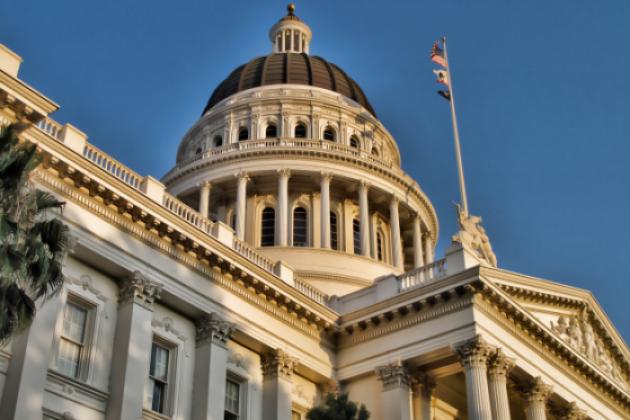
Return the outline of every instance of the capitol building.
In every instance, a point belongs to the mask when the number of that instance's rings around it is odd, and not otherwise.
[[[460,420],[630,419],[630,350],[589,291],[497,268],[487,237],[474,216],[462,221],[445,255],[434,255],[439,227],[436,211],[421,186],[402,169],[399,148],[361,87],[338,66],[310,52],[312,29],[292,9],[271,27],[269,52],[237,67],[215,88],[197,122],[183,135],[173,168],[160,178],[141,175],[90,143],[86,134],[71,124],[58,124],[51,116],[60,106],[18,78],[22,57],[0,44],[0,124],[29,123],[20,136],[37,144],[46,159],[33,178],[38,188],[52,192],[67,204],[60,215],[71,231],[72,245],[65,264],[64,290],[41,305],[31,327],[0,348],[0,420],[54,419],[59,420],[233,420],[305,420],[309,409],[320,404],[328,393],[348,392],[350,400],[365,404],[373,420]]]

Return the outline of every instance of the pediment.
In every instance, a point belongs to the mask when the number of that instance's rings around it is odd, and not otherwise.
[[[492,273],[488,278],[505,292],[524,310],[541,322],[550,333],[593,365],[603,374],[626,391],[630,393],[630,351],[624,341],[597,302],[589,291],[501,270],[487,270]]]

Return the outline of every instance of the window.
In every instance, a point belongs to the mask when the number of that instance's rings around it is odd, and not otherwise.
[[[277,137],[277,128],[275,124],[269,124],[266,128],[265,137],[268,138],[273,138]]]
[[[81,305],[69,296],[63,312],[63,324],[62,331],[59,343],[59,348],[57,362],[57,369],[63,374],[73,378],[79,378],[82,372],[87,349],[87,332],[89,316],[91,309],[85,305]]]
[[[285,34],[285,39],[284,50],[286,51],[290,51],[291,49],[291,40],[290,31],[286,31]]]
[[[275,211],[272,207],[267,207],[262,211],[261,224],[261,246],[274,246],[275,242]]]
[[[224,420],[238,420],[240,417],[240,396],[241,384],[230,379],[227,379],[226,382],[225,399],[225,403]]]
[[[248,140],[249,138],[248,128],[242,127],[239,129],[238,136],[238,140],[241,141]]]
[[[214,147],[221,147],[223,144],[222,136],[218,135],[214,137],[213,142]]]
[[[196,150],[195,154],[198,155],[202,153],[202,148],[200,147],[199,146]]]
[[[359,141],[357,137],[353,135],[350,139],[350,146],[353,148],[359,148]]]
[[[353,219],[352,225],[353,227],[353,234],[354,250],[354,254],[359,255],[361,254],[361,238],[360,223],[358,219]]]
[[[173,348],[157,341],[152,342],[149,377],[152,391],[151,409],[156,412],[161,413],[166,413],[168,406],[169,378]]]
[[[335,212],[330,212],[330,241],[331,247],[333,250],[337,250],[338,248],[337,223],[337,216]]]
[[[377,232],[377,239],[376,237],[377,242],[376,247],[377,245],[377,258],[380,262],[384,260],[383,255],[383,236],[381,232],[379,232],[381,231]]]
[[[306,210],[302,207],[296,207],[293,213],[293,246],[300,247],[307,247],[307,215]]]
[[[371,153],[374,156],[378,157],[379,155],[379,153],[376,147],[373,147]]]
[[[333,128],[329,126],[327,126],[323,133],[323,139],[329,141],[335,141],[335,132]]]
[[[297,138],[306,138],[306,127],[303,123],[299,123],[295,126],[294,133],[294,137]]]

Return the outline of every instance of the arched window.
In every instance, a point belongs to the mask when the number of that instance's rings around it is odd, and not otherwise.
[[[277,137],[277,128],[275,124],[270,124],[266,126],[265,137],[268,138],[273,138]]]
[[[295,126],[294,133],[294,137],[297,138],[306,138],[306,131],[307,133],[306,127],[303,123],[299,123]]]
[[[323,139],[329,141],[335,141],[335,131],[331,126],[327,126],[324,131],[323,134]]]
[[[213,140],[213,146],[216,147],[220,147],[223,145],[223,141],[222,136],[218,135],[216,135]]]
[[[378,231],[376,237],[377,258],[380,261],[384,261],[384,254],[383,249],[384,245],[383,236],[382,232]]]
[[[294,51],[299,52],[300,40],[300,33],[297,31],[295,31],[294,34],[293,49]]]
[[[337,222],[337,216],[335,212],[330,212],[330,243],[331,247],[334,251],[338,249]]]
[[[238,139],[239,141],[248,140],[249,138],[249,133],[247,128],[243,127],[241,127],[238,132]]]
[[[307,214],[306,210],[302,207],[296,207],[293,212],[293,246],[299,247],[303,247],[307,246]]]
[[[376,147],[373,147],[371,152],[373,156],[379,157],[379,153]]]
[[[359,142],[358,138],[354,135],[350,138],[350,146],[353,148],[359,148]]]
[[[202,153],[202,148],[200,147],[199,146],[196,150],[195,154],[198,155]]]
[[[353,219],[352,225],[353,229],[354,254],[359,255],[361,254],[361,240],[360,223],[358,219]]]
[[[284,47],[284,51],[290,51],[291,49],[291,40],[290,31],[286,31],[285,34],[285,40]]]
[[[261,224],[261,247],[271,246],[275,246],[275,212],[274,208],[267,207],[262,211]]]

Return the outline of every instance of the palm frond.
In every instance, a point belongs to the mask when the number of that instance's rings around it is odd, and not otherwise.
[[[37,209],[37,211],[40,211],[53,208],[62,208],[65,204],[65,202],[58,200],[53,194],[40,190],[36,190],[35,194],[36,196],[35,200]]]

